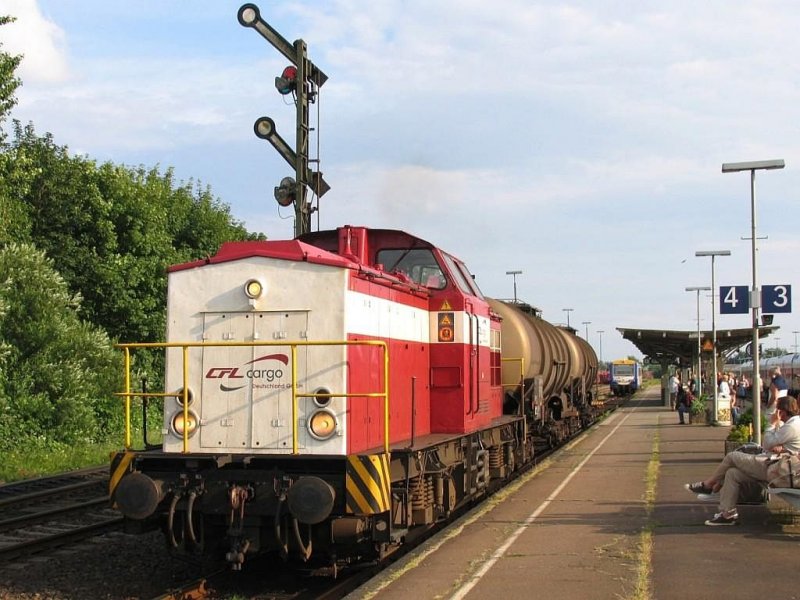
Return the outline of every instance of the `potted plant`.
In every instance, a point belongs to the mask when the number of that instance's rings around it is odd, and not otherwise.
[[[692,402],[689,409],[690,424],[707,424],[707,414],[705,396],[700,398],[695,398]]]
[[[753,423],[753,408],[749,408],[740,415],[736,425],[743,425],[751,427]],[[767,417],[762,413],[760,416],[761,424],[761,428],[762,434],[767,428]]]
[[[735,450],[742,445],[748,443],[750,440],[751,435],[750,426],[746,424],[740,424],[732,427],[725,441],[725,454]]]

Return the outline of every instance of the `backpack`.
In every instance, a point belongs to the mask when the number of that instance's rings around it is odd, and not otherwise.
[[[800,455],[794,455],[784,454],[767,466],[768,486],[775,488],[800,488]]]

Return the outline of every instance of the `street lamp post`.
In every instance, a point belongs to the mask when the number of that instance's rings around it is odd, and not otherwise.
[[[751,211],[751,244],[752,266],[752,286],[750,296],[750,304],[752,312],[752,347],[753,370],[752,380],[753,400],[753,424],[760,424],[754,428],[754,442],[760,445],[761,441],[760,412],[760,402],[761,386],[759,370],[759,327],[760,291],[758,287],[757,268],[756,208],[755,193],[755,170],[762,170],[783,169],[785,165],[784,159],[773,159],[773,160],[726,163],[722,164],[722,173],[750,171]]]
[[[588,325],[592,323],[589,321],[583,321],[582,323],[585,327],[585,338],[588,343],[589,338],[588,335]]]
[[[713,346],[712,351],[713,375],[712,386],[713,384],[713,401],[714,417],[713,421],[717,424],[719,411],[718,400],[717,367],[717,343],[715,319],[716,306],[715,299],[715,258],[718,256],[731,256],[730,250],[714,250],[710,251],[696,251],[695,257],[702,257],[711,256],[711,295],[712,317],[712,342]]]
[[[794,335],[794,343],[793,348],[795,355],[798,351],[798,347],[797,336],[800,331],[791,331]]]
[[[522,270],[512,270],[510,271],[506,271],[507,276],[508,275],[512,275],[513,279],[514,302],[516,305],[517,301],[517,293],[516,280],[516,276],[522,274]]]
[[[567,325],[568,329],[570,327],[569,316],[570,312],[571,312],[575,309],[571,308],[564,308],[563,311],[566,312],[567,316]]]
[[[697,397],[701,397],[702,391],[701,348],[700,317],[700,291],[710,291],[712,288],[708,286],[691,286],[685,288],[685,291],[695,291],[697,298],[696,304],[697,308],[697,369],[696,373],[698,385],[697,386]]]
[[[604,332],[604,330],[597,330],[597,334],[599,335],[599,362],[601,363],[603,362],[602,345],[602,335]]]

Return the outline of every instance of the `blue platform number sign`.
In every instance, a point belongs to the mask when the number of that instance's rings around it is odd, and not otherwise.
[[[767,314],[774,313],[791,313],[791,285],[764,285],[762,288],[762,311]]]
[[[720,314],[746,314],[749,310],[749,288],[746,286],[720,286]]]

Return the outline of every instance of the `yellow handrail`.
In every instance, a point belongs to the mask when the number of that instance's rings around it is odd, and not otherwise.
[[[327,340],[325,341],[282,341],[272,342],[264,341],[242,342],[161,342],[123,343],[114,345],[125,352],[125,391],[113,395],[125,398],[125,449],[131,449],[131,397],[178,397],[179,393],[157,392],[132,392],[131,387],[131,349],[157,349],[182,348],[182,377],[183,385],[181,393],[183,401],[183,453],[189,453],[188,439],[189,435],[189,348],[225,347],[291,347],[292,379],[291,387],[292,395],[292,454],[298,454],[298,434],[297,430],[298,414],[297,398],[322,396],[329,397],[383,397],[384,413],[384,451],[389,453],[389,367],[388,346],[386,342],[379,340]],[[297,348],[315,346],[338,346],[358,345],[379,347],[383,350],[384,362],[384,390],[379,392],[317,394],[313,393],[298,393],[297,368]]]

